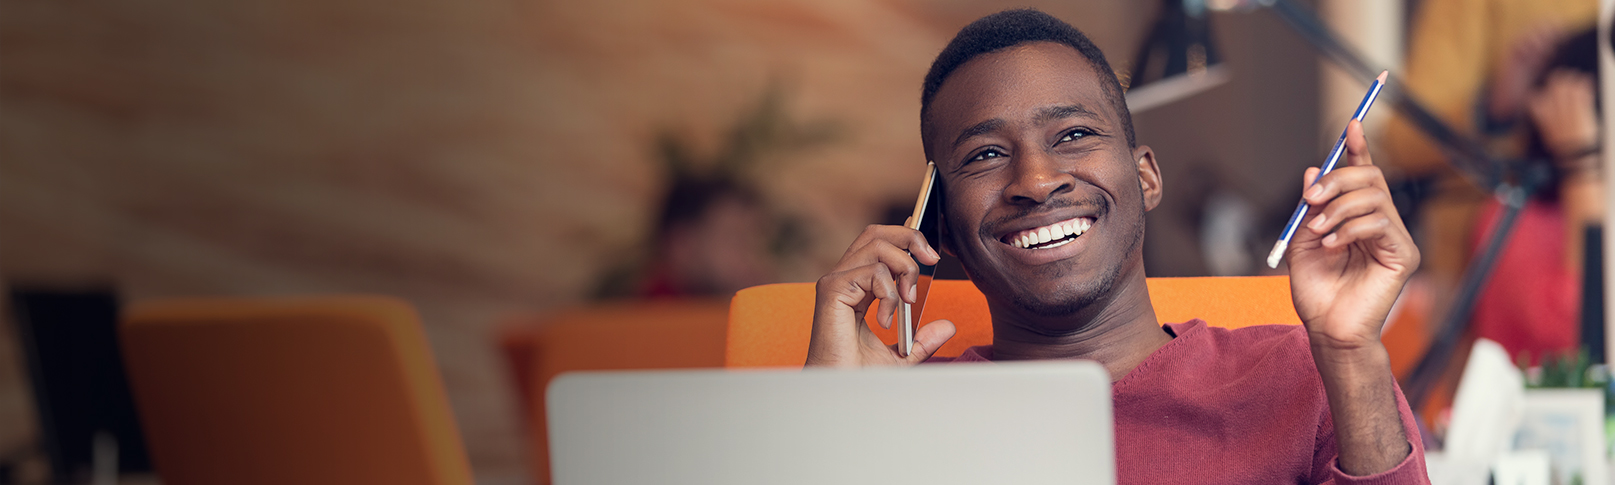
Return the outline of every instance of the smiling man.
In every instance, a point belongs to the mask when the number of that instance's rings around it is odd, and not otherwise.
[[[1359,123],[1348,128],[1347,165],[1321,178],[1304,196],[1313,208],[1287,252],[1293,300],[1304,326],[1268,325],[1227,331],[1198,320],[1163,325],[1155,317],[1147,289],[1142,258],[1145,213],[1160,202],[1163,186],[1153,151],[1136,143],[1121,87],[1101,52],[1075,28],[1036,10],[1010,10],[981,19],[964,28],[934,61],[922,92],[921,133],[926,155],[938,165],[944,190],[942,250],[957,256],[990,305],[994,344],[967,350],[954,363],[1041,359],[1089,359],[1101,363],[1112,375],[1119,479],[1123,483],[1428,483],[1412,416],[1394,380],[1379,334],[1395,298],[1419,262],[1419,253],[1394,210],[1382,173],[1372,164]],[[871,304],[880,299],[878,322],[888,327],[900,302],[914,300],[918,269],[909,252],[931,265],[940,257],[919,232],[898,226],[869,226],[851,245],[833,272],[819,280],[808,366],[910,365],[925,362],[956,331],[949,321],[932,322],[918,332],[911,356],[882,344],[862,322]]]

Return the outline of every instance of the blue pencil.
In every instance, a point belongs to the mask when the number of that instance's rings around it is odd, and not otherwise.
[[[1268,266],[1275,269],[1282,258],[1294,234],[1308,210],[1309,206],[1304,198],[1299,204],[1267,259]],[[1373,82],[1351,119],[1359,122],[1363,120],[1386,82],[1388,78],[1388,71],[1383,71]],[[1332,172],[1345,150],[1346,133],[1344,129],[1342,135],[1330,152],[1318,175],[1309,183],[1309,187],[1325,174]]]

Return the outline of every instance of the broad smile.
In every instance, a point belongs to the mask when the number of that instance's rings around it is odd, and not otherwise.
[[[1038,250],[1056,248],[1073,242],[1092,227],[1093,219],[1086,217],[1078,217],[1043,226],[1010,233],[1000,238],[1000,241],[1017,248]]]
[[[1035,227],[1013,230],[999,236],[998,241],[1006,246],[1001,246],[1005,255],[1023,265],[1036,266],[1067,260],[1077,256],[1089,246],[1081,237],[1096,229],[1097,215],[1085,215],[1060,220]],[[1037,224],[1043,221],[1027,221],[1028,224]]]

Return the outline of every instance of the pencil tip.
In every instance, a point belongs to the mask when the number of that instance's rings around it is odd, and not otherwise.
[[[1377,76],[1376,81],[1383,83],[1387,82],[1388,76],[1388,70],[1385,70]]]

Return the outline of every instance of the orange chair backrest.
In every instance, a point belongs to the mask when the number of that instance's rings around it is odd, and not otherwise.
[[[574,308],[549,315],[519,317],[510,321],[499,337],[501,347],[516,379],[530,435],[530,461],[539,483],[549,483],[546,411],[547,384],[559,373],[580,370],[646,369],[716,367],[723,366],[726,319],[730,306],[721,300],[689,299],[671,299],[650,301],[605,303]]]
[[[760,286],[740,290],[732,300],[725,360],[727,367],[800,366],[805,361],[814,304],[814,283],[786,283]],[[1263,324],[1300,324],[1290,298],[1288,276],[1241,277],[1148,278],[1147,285],[1157,317],[1161,322],[1180,322],[1199,317],[1214,326],[1233,328]],[[956,325],[958,332],[936,355],[957,356],[970,346],[991,344],[992,338],[991,319],[984,295],[968,280],[938,280],[933,283],[923,318],[927,322],[945,318]],[[896,329],[882,329],[873,323],[878,303],[866,315],[872,329],[889,345],[896,341]]]
[[[138,302],[126,313],[120,334],[132,389],[158,473],[165,484],[350,484],[471,485],[471,472],[438,372],[414,310],[406,302],[385,297],[178,299]]]

